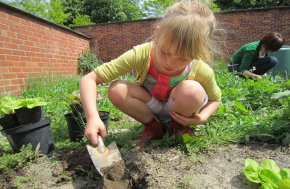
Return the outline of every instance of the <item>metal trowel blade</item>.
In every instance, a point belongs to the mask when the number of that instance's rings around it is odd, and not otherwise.
[[[104,176],[103,172],[100,170],[103,168],[111,166],[114,163],[122,160],[122,158],[117,146],[115,142],[113,142],[107,146],[105,152],[103,153],[98,152],[98,151],[97,147],[93,147],[89,145],[86,145],[88,152],[94,165],[97,170],[101,175],[102,176]]]

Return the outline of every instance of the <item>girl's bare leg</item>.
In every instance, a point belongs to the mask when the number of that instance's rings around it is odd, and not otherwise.
[[[154,116],[154,115],[151,111],[146,104],[151,99],[151,95],[144,89],[139,85],[125,81],[121,80],[117,80],[113,82],[110,84],[108,93],[110,101],[119,109],[126,114],[133,118],[142,123],[146,123],[150,121]]]
[[[206,93],[202,86],[196,81],[190,80],[184,80],[175,87],[172,91],[170,95],[173,101],[171,107],[171,111],[178,113],[186,117],[191,117],[201,109],[204,104],[206,97]]]
[[[203,88],[198,82],[189,80],[186,80],[182,82],[171,92],[171,97],[173,101],[171,107],[171,111],[175,112],[185,117],[191,117],[201,109],[204,104],[207,97],[205,92]],[[171,118],[171,130],[175,136],[179,137],[183,135],[182,134],[186,133],[190,135],[194,134],[193,133],[192,129],[188,126],[190,125],[183,125],[179,123],[175,120]]]
[[[131,117],[144,124],[145,127],[143,131],[136,141],[135,141],[137,149],[154,139],[162,138],[164,133],[164,129],[161,123],[157,120],[152,112],[145,103],[150,102],[151,96],[148,92],[138,85],[125,81],[114,81],[109,88],[109,97],[112,103],[118,108],[125,113]]]

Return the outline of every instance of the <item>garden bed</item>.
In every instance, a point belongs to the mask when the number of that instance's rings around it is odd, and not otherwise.
[[[138,151],[134,149],[133,142],[141,131],[141,124],[134,121],[118,111],[107,99],[101,102],[100,107],[110,111],[109,134],[106,142],[116,141],[124,161],[107,170],[104,179],[98,174],[85,148],[89,141],[84,139],[77,142],[69,141],[66,122],[63,115],[70,111],[69,105],[60,102],[65,101],[65,96],[75,90],[79,79],[59,79],[56,83],[43,81],[23,93],[25,97],[38,96],[40,91],[47,91],[41,96],[49,102],[46,108],[47,116],[51,118],[53,135],[56,142],[56,149],[48,156],[42,156],[30,150],[25,150],[18,154],[13,154],[10,146],[5,137],[0,136],[0,188],[51,188],[55,189],[92,188],[137,188],[196,189],[255,189],[259,187],[248,181],[244,175],[243,170],[246,158],[251,158],[260,163],[266,159],[273,159],[280,167],[289,168],[290,164],[289,134],[290,118],[290,98],[271,99],[272,94],[283,91],[289,86],[284,80],[274,82],[269,78],[264,78],[258,82],[247,80],[238,79],[226,72],[219,72],[217,76],[217,81],[220,85],[223,93],[223,103],[217,112],[203,125],[195,125],[194,137],[185,137],[184,143],[179,143],[168,136],[164,137],[162,141],[156,141],[151,145]],[[99,89],[105,94],[108,87],[104,86]]]
[[[197,154],[190,156],[176,148],[155,148],[149,147],[138,151],[132,150],[122,154],[126,166],[125,173],[116,171],[114,173],[115,178],[123,178],[121,179],[104,179],[98,174],[93,165],[85,148],[83,147],[73,151],[63,151],[57,150],[53,153],[57,156],[57,161],[52,161],[46,156],[39,157],[27,166],[18,170],[11,170],[4,174],[0,174],[0,188],[80,188],[128,188],[147,188],[151,189],[164,188],[193,188],[204,189],[208,188],[217,189],[223,188],[224,189],[254,189],[258,186],[249,182],[243,174],[244,158],[252,158],[259,162],[265,159],[271,158],[276,161],[279,166],[289,168],[290,162],[290,148],[264,143],[252,143],[247,145],[237,144],[232,144],[224,146],[216,146],[210,149],[202,151]]]

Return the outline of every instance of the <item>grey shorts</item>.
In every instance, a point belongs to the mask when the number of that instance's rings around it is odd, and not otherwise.
[[[159,102],[162,104],[162,108],[161,112],[160,112],[154,115],[158,118],[158,120],[161,122],[166,125],[170,123],[171,117],[169,113],[171,110],[171,106],[173,101],[172,98],[170,98],[165,102]]]

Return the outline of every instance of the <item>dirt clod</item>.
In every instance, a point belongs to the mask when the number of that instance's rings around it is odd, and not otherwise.
[[[121,161],[117,162],[108,167],[102,168],[101,171],[104,175],[104,177],[110,180],[115,181],[119,180],[124,177],[125,177],[125,166],[124,161]]]

